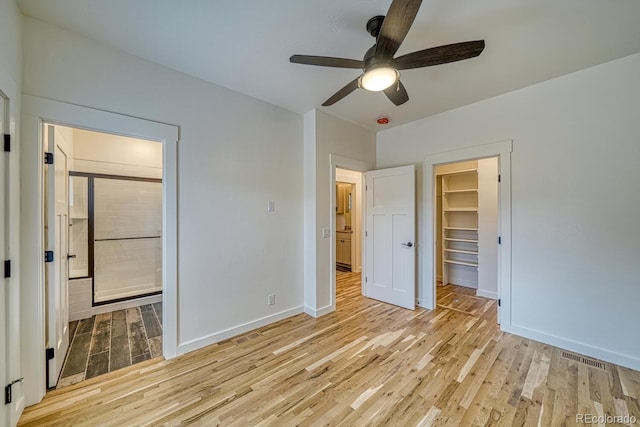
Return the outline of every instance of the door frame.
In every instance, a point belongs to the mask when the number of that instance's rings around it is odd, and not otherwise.
[[[325,314],[336,310],[336,215],[335,211],[336,201],[336,168],[359,172],[361,172],[360,193],[363,193],[364,185],[364,172],[368,171],[365,162],[338,155],[334,153],[330,153],[330,199],[329,203],[330,219],[329,227],[330,233],[330,304],[326,309]],[[366,291],[364,278],[365,270],[365,260],[364,233],[360,232],[361,272],[361,293],[366,296]],[[360,194],[361,206],[360,212],[356,212],[360,226],[363,227],[365,210],[363,195]]]
[[[3,305],[0,309],[0,314],[4,319],[3,325],[8,326],[2,335],[7,342],[2,342],[0,349],[4,354],[0,361],[5,363],[4,370],[6,378],[0,378],[3,390],[7,383],[19,379],[24,371],[22,363],[22,349],[19,341],[21,316],[20,295],[20,249],[21,243],[19,230],[21,221],[20,210],[20,181],[19,160],[20,145],[17,113],[19,109],[19,87],[0,64],[0,102],[4,103],[3,117],[0,118],[4,122],[3,133],[10,135],[10,151],[4,153],[1,160],[8,169],[4,169],[5,179],[5,187],[2,192],[4,213],[5,241],[0,243],[6,246],[4,255],[6,260],[11,260],[11,277],[3,279],[0,291],[4,293]],[[24,391],[24,382],[18,382],[12,386],[13,402],[9,405],[4,405],[4,401],[0,403],[5,406],[0,413],[0,424],[7,422],[9,426],[16,424],[25,406]],[[18,335],[18,342],[10,342],[13,335]]]
[[[501,303],[498,307],[501,331],[509,331],[511,326],[511,163],[512,141],[508,140],[463,149],[438,153],[426,157],[423,163],[423,199],[422,204],[423,210],[424,232],[420,233],[421,245],[424,249],[421,259],[422,268],[418,268],[423,272],[421,279],[418,300],[420,306],[429,309],[434,309],[436,301],[436,278],[435,253],[436,235],[435,224],[436,206],[434,202],[436,190],[435,167],[440,164],[452,163],[478,159],[494,157],[498,158],[501,181],[498,191],[499,202],[498,213],[498,225],[501,243],[498,253],[498,297]]]
[[[36,404],[46,395],[44,346],[45,338],[44,269],[43,257],[44,245],[44,170],[43,123],[53,124],[161,142],[163,146],[163,264],[163,356],[167,359],[177,356],[178,339],[177,326],[177,265],[178,243],[177,223],[178,209],[177,188],[178,172],[177,165],[179,130],[177,126],[37,97],[23,95],[22,100],[22,132],[21,167],[22,197],[21,204],[21,273],[22,277],[21,302],[21,322],[24,382],[23,387],[26,405]]]

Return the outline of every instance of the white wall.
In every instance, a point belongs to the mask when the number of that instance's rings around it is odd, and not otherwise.
[[[16,84],[19,89],[21,78],[21,44],[22,36],[21,32],[22,22],[22,16],[15,1],[11,0],[4,0],[0,2],[0,66],[4,71]]]
[[[178,192],[179,240],[178,291],[178,352],[185,352],[291,314],[300,312],[303,300],[303,262],[302,117],[290,112],[148,62],[39,21],[24,18],[24,93],[176,125],[180,126]],[[267,214],[267,200],[276,201],[276,212]],[[276,293],[276,305],[267,306],[267,296]]]
[[[498,299],[498,293],[498,220],[499,216],[498,207],[498,158],[478,159],[478,237],[479,241],[478,246],[478,284],[477,295],[489,298]]]
[[[74,162],[73,171],[162,179],[162,147],[161,143],[85,130],[81,129],[74,129]]]
[[[331,237],[322,238],[322,229],[330,229],[329,237],[336,231],[331,229],[331,224],[335,222],[335,206],[331,201],[331,194],[335,192],[335,186],[331,179],[335,177],[335,171],[332,171],[331,159],[338,157],[354,161],[335,165],[347,169],[355,169],[351,166],[357,163],[363,171],[373,169],[375,164],[375,134],[371,131],[317,110],[305,114],[304,144],[305,216],[305,286],[304,299],[306,312],[313,315],[322,315],[332,310],[334,305],[335,279],[332,275],[331,246]]]
[[[637,303],[640,299],[638,255],[640,251],[640,192],[637,187],[640,180],[640,122],[637,115],[640,110],[640,53],[379,133],[377,141],[377,158],[378,168],[413,163],[419,167],[426,155],[508,139],[513,139],[512,168],[512,331],[526,336],[640,369],[640,340],[634,326],[637,322]],[[423,216],[421,203],[418,215]]]

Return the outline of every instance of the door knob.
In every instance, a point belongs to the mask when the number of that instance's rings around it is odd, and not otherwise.
[[[413,245],[413,243],[412,242],[407,242],[409,243],[402,243],[402,247],[403,246],[411,248]]]
[[[76,255],[74,254],[71,255],[70,253],[68,256],[67,254],[67,258],[69,259],[76,258]]]

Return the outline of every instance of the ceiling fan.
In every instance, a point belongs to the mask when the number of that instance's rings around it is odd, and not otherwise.
[[[290,62],[302,64],[342,68],[362,69],[363,73],[334,94],[321,105],[331,106],[358,88],[373,91],[384,91],[385,95],[396,105],[404,104],[409,98],[406,90],[400,79],[400,70],[419,68],[463,60],[479,56],[485,46],[484,40],[462,42],[425,49],[397,57],[393,57],[399,48],[414,21],[421,4],[422,0],[393,0],[386,16],[376,16],[367,21],[366,29],[377,41],[365,54],[363,60],[319,56],[297,55],[290,56]]]

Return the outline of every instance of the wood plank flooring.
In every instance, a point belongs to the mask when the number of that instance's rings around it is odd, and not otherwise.
[[[162,303],[155,303],[113,312],[101,314],[77,321],[70,322],[70,344],[57,387],[61,388],[67,386],[162,355]]]
[[[640,372],[608,364],[602,370],[561,357],[559,349],[498,331],[494,301],[471,304],[453,287],[443,292],[436,310],[406,310],[360,296],[360,274],[339,274],[336,312],[317,319],[301,314],[168,361],[155,359],[48,393],[42,402],[26,409],[19,424],[25,426],[69,425],[106,426],[187,425],[201,426],[388,425],[397,426],[486,425],[547,426],[576,425],[576,413],[640,416]]]

